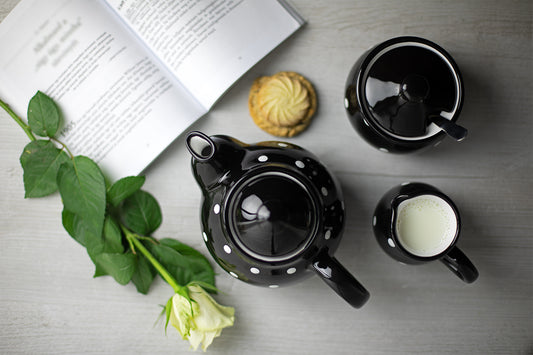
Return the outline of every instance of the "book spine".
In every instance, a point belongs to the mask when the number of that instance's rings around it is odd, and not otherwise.
[[[306,21],[298,12],[292,4],[291,4],[286,0],[277,0],[280,5],[300,24],[302,25],[306,23]]]

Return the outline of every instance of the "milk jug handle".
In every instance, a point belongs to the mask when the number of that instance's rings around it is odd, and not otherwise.
[[[476,268],[466,255],[455,245],[451,250],[440,259],[440,261],[462,280],[467,283],[471,283],[475,281],[478,277],[478,272]]]

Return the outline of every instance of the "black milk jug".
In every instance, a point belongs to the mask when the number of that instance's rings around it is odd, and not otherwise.
[[[369,299],[369,293],[332,255],[339,245],[344,227],[344,205],[340,188],[336,180],[314,155],[298,146],[288,143],[274,141],[246,144],[230,137],[221,135],[209,136],[197,131],[188,133],[185,143],[192,156],[192,168],[194,176],[202,191],[201,222],[203,238],[209,251],[217,263],[232,276],[242,281],[252,284],[274,288],[288,284],[317,273],[329,286],[354,307],[359,308]]]

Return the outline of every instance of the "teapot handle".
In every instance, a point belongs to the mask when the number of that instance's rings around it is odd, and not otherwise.
[[[351,273],[340,264],[337,259],[331,256],[327,252],[323,252],[312,262],[312,267],[321,278],[339,295],[351,305],[356,308],[362,307],[370,297],[369,293],[351,274]]]

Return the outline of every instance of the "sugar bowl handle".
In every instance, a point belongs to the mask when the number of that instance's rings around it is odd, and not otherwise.
[[[336,258],[330,256],[326,251],[321,252],[311,265],[316,272],[332,289],[352,306],[356,308],[360,308],[366,303],[370,296],[369,292],[352,276],[350,272],[339,263]]]

